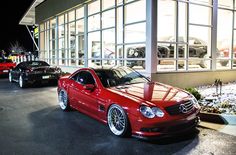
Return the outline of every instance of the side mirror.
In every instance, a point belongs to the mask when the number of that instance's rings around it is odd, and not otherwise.
[[[84,89],[90,91],[91,92],[95,89],[95,85],[93,84],[87,84],[83,86]]]

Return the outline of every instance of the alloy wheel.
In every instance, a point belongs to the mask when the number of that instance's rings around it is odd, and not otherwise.
[[[10,71],[9,76],[9,82],[12,82],[12,76]]]
[[[126,133],[127,127],[127,123],[126,116],[124,112],[120,107],[116,105],[112,105],[108,112],[108,124],[110,129],[115,135],[120,136],[124,135],[125,131]]]
[[[23,80],[21,75],[19,78],[19,85],[22,89],[23,85]]]
[[[67,103],[68,103],[67,100],[68,102],[67,98],[67,94],[64,90],[60,90],[58,97],[59,103],[60,106],[62,110],[66,110],[68,106]]]

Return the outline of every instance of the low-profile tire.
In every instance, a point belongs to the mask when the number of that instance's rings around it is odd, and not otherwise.
[[[9,82],[13,82],[12,77],[12,73],[10,71],[9,73]]]
[[[27,83],[26,82],[23,78],[21,74],[19,78],[19,83],[18,81],[20,88],[26,88],[27,87]]]
[[[58,94],[58,102],[60,106],[60,108],[64,111],[69,111],[70,109],[69,101],[68,100],[68,96],[67,92],[63,89],[61,89]]]
[[[127,115],[123,109],[118,105],[116,104],[112,104],[114,105],[111,105],[108,111],[107,118],[108,125],[110,130],[114,135],[122,137],[129,136],[130,134],[130,128],[129,121]]]

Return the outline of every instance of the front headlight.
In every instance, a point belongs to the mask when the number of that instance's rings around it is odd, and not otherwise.
[[[144,116],[148,118],[154,118],[155,116],[159,117],[163,117],[164,116],[164,112],[160,109],[156,107],[149,108],[151,107],[145,106],[144,105],[140,107],[140,111],[143,115]]]
[[[163,117],[164,116],[164,112],[160,109],[156,107],[153,107],[152,110],[157,117]]]

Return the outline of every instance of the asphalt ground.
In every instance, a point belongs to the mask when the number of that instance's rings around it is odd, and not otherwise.
[[[10,154],[23,155],[39,155],[45,154],[54,155],[74,155],[99,154],[103,155],[110,154],[117,155],[122,154],[126,154],[130,155],[135,154],[149,154],[159,154],[174,154],[181,155],[186,154],[197,155],[201,154],[210,155],[236,155],[236,138],[235,136],[223,133],[207,128],[199,127],[191,133],[179,135],[180,136],[161,139],[153,141],[143,141],[133,137],[127,138],[120,138],[112,135],[107,126],[77,111],[63,112],[59,107],[57,103],[57,97],[56,86],[35,86],[31,88],[22,89],[18,87],[17,83],[9,83],[8,79],[0,77],[0,155],[12,155]]]

